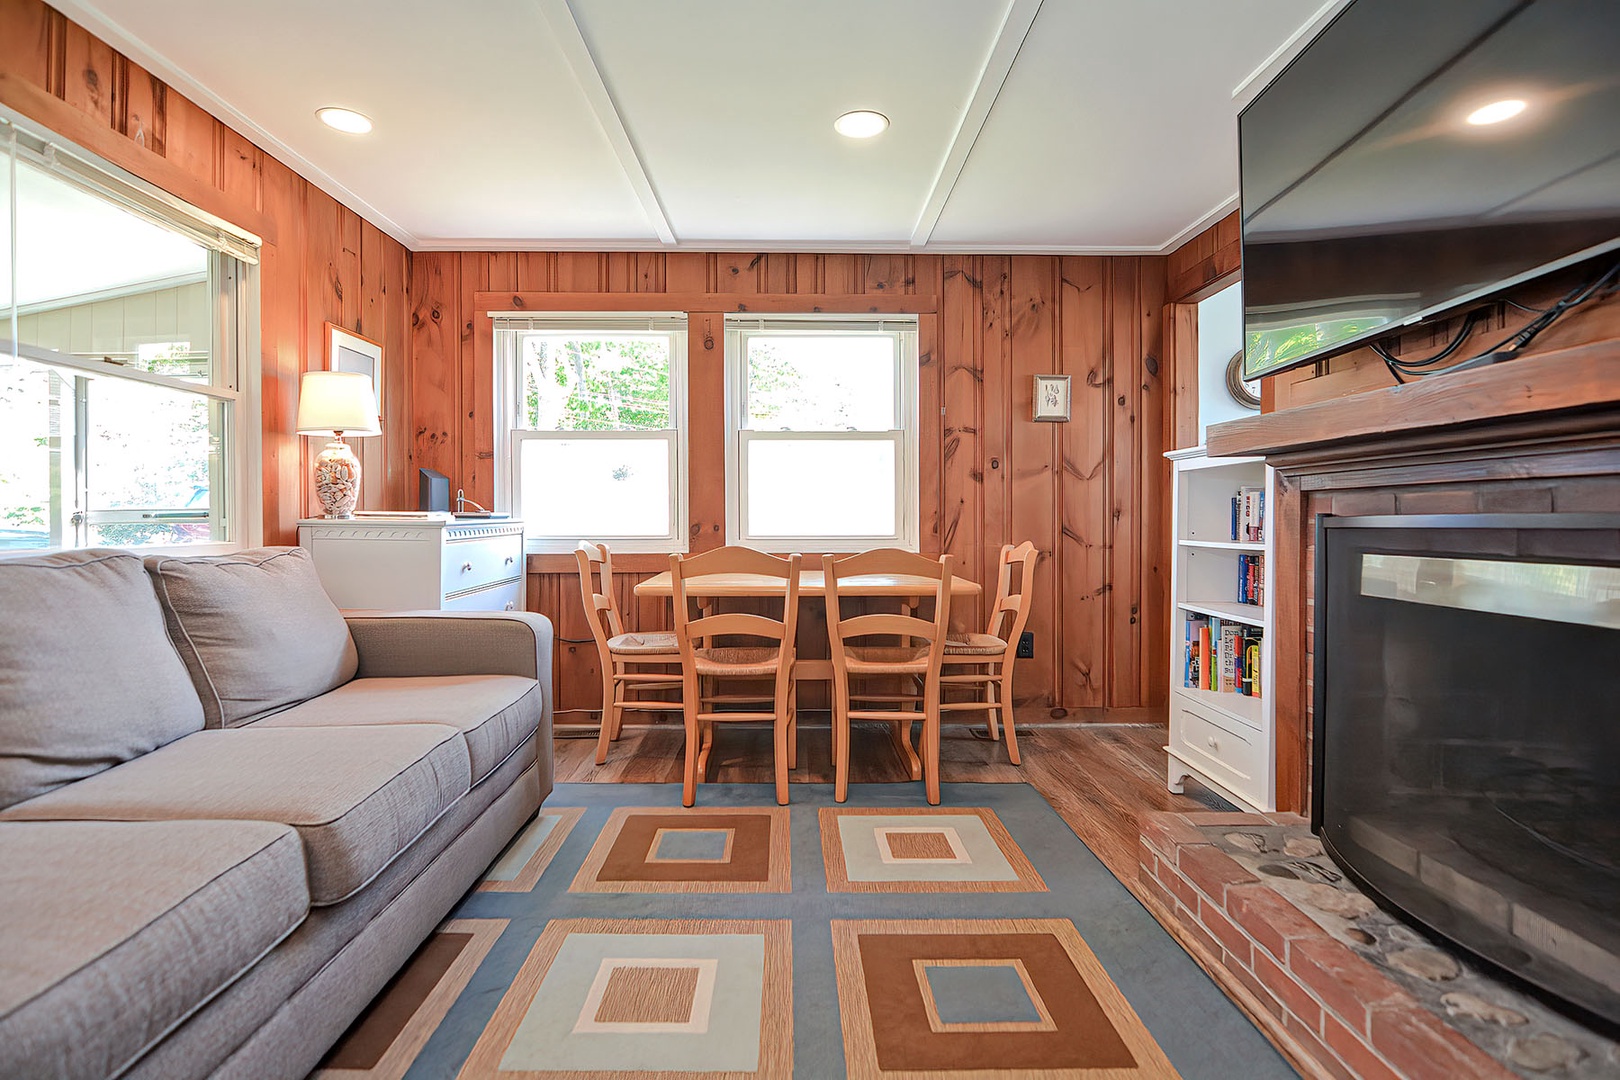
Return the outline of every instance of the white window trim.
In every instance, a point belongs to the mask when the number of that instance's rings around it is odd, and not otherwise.
[[[687,426],[687,316],[685,312],[535,312],[489,312],[496,325],[495,344],[497,445],[506,451],[496,455],[496,508],[525,522],[525,552],[535,554],[572,553],[580,540],[607,543],[613,551],[628,553],[686,553],[689,549],[689,520]],[[521,428],[522,395],[516,392],[521,370],[515,323],[524,322],[534,329],[612,332],[646,332],[653,323],[679,320],[682,329],[656,329],[671,336],[670,375],[671,429],[543,432]],[[543,507],[526,514],[521,504],[521,443],[531,439],[560,441],[644,439],[668,441],[671,455],[670,533],[662,537],[616,536],[573,537],[536,535],[531,528],[545,516]]]
[[[222,362],[215,382],[204,385],[83,358],[17,345],[14,334],[22,309],[14,296],[11,305],[0,310],[0,352],[97,376],[151,383],[229,403],[225,435],[229,457],[222,501],[213,509],[226,524],[228,541],[180,545],[142,545],[129,549],[143,554],[210,555],[261,546],[264,542],[262,379],[259,254],[262,240],[255,234],[193,206],[9,108],[0,105],[0,167],[12,169],[11,160],[24,159],[160,227],[167,228],[212,251],[210,280],[216,281],[213,356]],[[10,205],[0,208],[15,223],[17,185],[12,172]],[[18,278],[14,252],[7,250],[2,256],[12,260],[10,280]]]
[[[726,543],[773,551],[847,553],[888,546],[917,551],[920,545],[919,390],[918,320],[915,316],[843,314],[837,313],[770,316],[727,316],[725,334],[726,510]],[[893,332],[897,337],[896,394],[903,428],[889,431],[830,432],[754,431],[741,426],[746,415],[747,338],[756,333],[776,331],[831,333]],[[744,467],[750,442],[774,440],[880,441],[888,438],[896,442],[896,534],[863,536],[757,536],[746,531],[747,496]]]

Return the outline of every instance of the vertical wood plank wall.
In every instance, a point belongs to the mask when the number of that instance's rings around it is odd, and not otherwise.
[[[952,553],[967,574],[994,588],[993,566],[1002,543],[1032,539],[1041,552],[1031,628],[1037,655],[1019,666],[1017,704],[1028,720],[1161,719],[1167,692],[1167,472],[1164,461],[1166,397],[1161,368],[1166,280],[1164,258],[665,253],[427,252],[413,255],[411,329],[413,464],[438,469],[482,503],[492,497],[493,371],[478,293],[566,293],[568,306],[581,310],[631,293],[647,297],[646,310],[666,310],[659,297],[677,295],[710,308],[692,312],[689,368],[694,550],[723,542],[723,505],[696,497],[699,482],[716,491],[723,470],[722,315],[758,297],[803,298],[801,310],[904,306],[905,297],[926,298],[934,312],[922,320],[923,401],[944,414],[921,450],[924,548]],[[560,639],[556,673],[558,722],[593,722],[600,684],[570,560],[531,559],[530,606],[554,619]],[[1030,421],[1033,375],[1071,375],[1074,419],[1065,425]],[[630,558],[615,584],[629,622],[644,629],[663,625],[665,603],[637,603],[629,590],[660,567],[657,559]],[[981,622],[981,606],[963,624]]]
[[[319,510],[309,477],[315,441],[293,435],[300,374],[325,365],[324,322],[329,321],[384,343],[384,435],[354,442],[364,469],[362,508],[413,505],[414,472],[410,467],[408,324],[409,254],[405,248],[139,66],[38,0],[0,0],[0,104],[198,207],[261,235],[261,311],[264,539],[269,544],[296,543],[296,520]]]

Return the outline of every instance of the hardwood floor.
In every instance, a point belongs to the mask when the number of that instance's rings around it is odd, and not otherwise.
[[[944,729],[941,752],[943,782],[1028,782],[1042,793],[1076,833],[1129,888],[1137,882],[1138,816],[1153,809],[1194,811],[1207,808],[1190,798],[1170,793],[1165,788],[1164,726],[1152,725],[1020,726],[1018,737],[1024,765],[1011,766],[1003,743],[985,739],[982,729],[953,724]],[[683,732],[672,726],[627,727],[602,766],[594,765],[596,729],[559,727],[556,740],[556,781],[678,783],[681,779]],[[709,772],[708,782],[772,783],[770,736],[765,728],[731,727],[720,731]],[[851,745],[851,783],[904,782],[908,776],[882,725],[856,725]],[[829,734],[827,728],[806,726],[800,729],[798,767],[789,776],[794,783],[831,783],[833,778]]]

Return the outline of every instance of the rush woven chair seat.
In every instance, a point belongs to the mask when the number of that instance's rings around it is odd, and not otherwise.
[[[1012,683],[1017,644],[1029,618],[1033,594],[1033,574],[1038,554],[1033,544],[1027,541],[1017,546],[1005,545],[1001,548],[996,598],[991,607],[986,632],[954,635],[946,641],[941,684],[946,696],[940,708],[945,712],[982,710],[988,713],[988,729],[991,739],[999,739],[998,724],[1005,729],[1007,751],[1012,765],[1021,764],[1014,725]],[[951,691],[967,690],[968,697],[952,699]]]
[[[839,558],[824,556],[827,622],[833,669],[833,742],[836,802],[847,799],[852,721],[882,721],[891,724],[897,747],[923,778],[928,803],[940,803],[939,751],[940,737],[941,666],[947,633],[951,590],[951,557],[931,558],[897,549],[881,549]],[[844,614],[838,582],[868,574],[912,575],[923,581],[917,606],[905,602],[900,613]],[[920,720],[923,724],[920,759],[910,742],[912,725]],[[872,682],[899,684],[895,689],[868,689]],[[932,618],[920,618],[913,611],[931,610]]]
[[[671,580],[676,633],[682,667],[685,738],[683,805],[694,806],[698,780],[707,770],[716,725],[731,722],[769,722],[773,728],[773,749],[777,802],[788,804],[788,771],[796,765],[796,711],[794,699],[794,669],[801,556],[783,558],[740,547],[726,547],[694,556],[671,555]],[[749,574],[780,581],[781,619],[751,612],[705,612],[693,619],[690,582],[707,574]],[[724,682],[742,680],[754,683],[770,679],[770,693],[744,686],[737,692],[721,692]],[[760,595],[769,597],[765,603],[774,607],[776,594],[767,587]]]
[[[579,573],[583,606],[597,648],[602,686],[602,717],[596,757],[596,764],[605,764],[610,742],[619,738],[625,711],[679,712],[683,708],[679,700],[641,697],[648,693],[680,690],[682,685],[678,671],[668,670],[681,662],[676,636],[669,631],[625,632],[613,592],[611,553],[607,545],[581,542],[574,552]]]

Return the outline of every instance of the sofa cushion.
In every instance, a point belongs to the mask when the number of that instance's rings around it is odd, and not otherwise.
[[[0,558],[0,763],[0,807],[22,801],[136,757],[203,727],[203,713],[185,668],[163,629],[163,615],[137,556],[110,550],[90,550]]]
[[[296,828],[304,844],[312,905],[335,904],[361,889],[471,787],[467,746],[454,727],[407,723],[393,726],[260,729],[201,731],[130,762],[0,812],[0,820],[108,820],[243,819],[279,822]]]
[[[117,823],[83,822],[0,822],[0,958],[0,1076],[96,1078],[114,1075],[254,964],[301,923],[309,907],[303,856],[294,830],[272,823],[207,821]]]
[[[322,586],[309,555],[303,548],[261,548],[220,556],[191,557],[151,556],[145,561],[166,615],[170,636],[189,670],[210,728],[238,726],[330,690],[354,677],[358,657],[346,624]]]
[[[469,748],[472,784],[479,783],[537,729],[544,709],[538,682],[518,676],[478,675],[404,678],[361,678],[256,723],[256,727],[296,727],[429,722],[450,725],[461,731]]]

